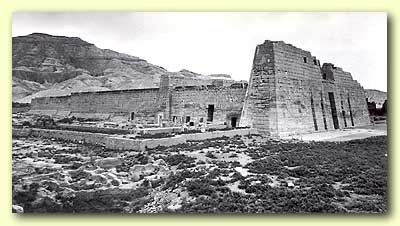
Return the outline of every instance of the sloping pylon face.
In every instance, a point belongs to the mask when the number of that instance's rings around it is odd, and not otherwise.
[[[267,40],[265,43],[257,46],[255,52],[251,73],[241,116],[239,123],[240,126],[248,126],[257,129],[258,132],[270,134],[270,115],[271,103],[274,99],[275,93],[275,80],[274,67],[273,42]]]

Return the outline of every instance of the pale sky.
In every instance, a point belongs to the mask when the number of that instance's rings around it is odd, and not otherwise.
[[[387,20],[386,13],[377,12],[357,13],[239,13],[202,13],[192,12],[178,13],[144,12],[124,13],[30,13],[22,12],[13,14],[12,36],[19,36],[37,32],[64,36],[77,37],[94,44],[99,48],[110,49],[142,58],[153,64],[159,65],[170,71],[178,71],[182,69],[186,69],[203,74],[228,74],[237,80],[245,80],[249,79],[255,47],[266,40],[283,41],[305,50],[309,51],[322,62],[331,62],[352,74],[353,78],[359,81],[364,88],[369,89],[387,90]]]

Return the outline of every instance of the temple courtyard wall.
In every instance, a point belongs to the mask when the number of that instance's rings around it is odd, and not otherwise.
[[[169,87],[167,83],[165,87],[150,89],[109,91],[89,92],[73,93],[68,96],[36,98],[32,100],[32,108],[29,113],[64,116],[65,117],[88,118],[92,118],[115,121],[132,121],[143,124],[160,124],[165,121],[170,121],[169,126],[179,125],[186,123],[190,123],[197,124],[201,122],[207,122],[215,124],[230,124],[233,118],[238,124],[247,87],[242,84],[238,84],[227,87],[208,85],[210,86],[199,86]]]
[[[158,89],[139,89],[135,90],[107,91],[91,92],[73,93],[69,96],[36,98],[32,100],[32,108],[31,112],[40,112],[44,113],[79,117],[84,118],[89,118],[108,119],[111,117],[117,117],[119,116],[128,119],[131,112],[134,112],[136,119],[142,123],[149,122],[147,123],[154,122],[155,118],[156,112],[159,111],[158,106],[159,94]]]
[[[215,124],[225,124],[232,127],[232,121],[236,127],[239,122],[240,116],[242,109],[246,90],[246,86],[239,84],[237,87],[222,87],[208,88],[204,87],[180,88],[175,88],[172,94],[171,113],[173,122],[177,122],[179,124],[191,121],[195,124],[203,122],[207,122]]]

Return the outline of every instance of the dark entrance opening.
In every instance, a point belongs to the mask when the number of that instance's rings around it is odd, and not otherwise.
[[[236,128],[237,124],[237,117],[232,117],[231,120],[231,124],[232,128]]]
[[[315,131],[318,131],[318,127],[316,117],[314,103],[313,97],[311,92],[311,107],[313,120],[314,126]]]
[[[344,110],[342,110],[342,115],[344,122],[344,126],[347,127],[346,114]]]
[[[207,121],[212,122],[213,120],[214,109],[214,105],[208,105],[208,116]]]
[[[322,93],[321,91],[320,96],[321,94],[321,106],[323,117],[324,127],[326,131],[328,129],[327,126],[325,111],[323,98]]]
[[[131,112],[130,116],[130,120],[134,120],[135,116],[135,113],[133,112]]]
[[[342,115],[344,123],[344,126],[347,127],[346,113],[344,109],[342,95],[341,96],[341,105]]]
[[[349,97],[347,98],[349,107],[351,122],[352,126],[354,126],[353,116],[351,107],[350,98]]]
[[[186,122],[185,120],[186,123],[190,122],[190,116],[186,116]]]
[[[334,129],[339,129],[339,126],[337,113],[335,101],[334,94],[333,92],[328,92],[330,104],[331,108],[332,116],[334,127]]]

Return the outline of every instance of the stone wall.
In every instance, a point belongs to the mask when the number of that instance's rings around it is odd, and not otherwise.
[[[226,124],[231,127],[232,118],[236,118],[238,124],[239,121],[246,90],[246,85],[239,86],[227,87],[204,87],[200,86],[192,87],[175,88],[172,93],[171,112],[172,120],[178,124],[185,122],[187,119],[195,124],[202,122],[209,122],[215,124]],[[212,111],[212,121],[208,114]]]
[[[132,90],[110,91],[73,93],[69,96],[57,97],[50,97],[36,98],[32,100],[32,113],[41,112],[44,114],[61,114],[67,112],[76,117],[89,118],[108,119],[113,116],[121,116],[127,120],[131,117],[131,113],[134,112],[134,119],[141,123],[155,123],[156,112],[160,111],[159,102],[160,98],[159,93],[159,88],[155,89],[138,89]]]
[[[214,86],[216,85],[173,87],[170,83],[170,77],[167,75],[162,75],[160,82],[160,89],[145,89],[91,92],[73,93],[69,96],[36,98],[32,100],[32,106],[31,113],[43,114],[47,115],[72,116],[79,118],[94,118],[102,120],[122,119],[129,120],[133,114],[135,122],[145,124],[160,124],[164,121],[169,121],[176,126],[186,122],[186,117],[190,117],[190,121],[197,125],[202,119],[204,123],[207,121],[209,105],[214,105],[213,121],[209,121],[214,124],[224,124],[231,125],[231,121],[232,117],[239,121],[243,102],[247,85],[242,83],[232,84],[229,86]]]
[[[68,141],[92,144],[102,146],[111,150],[127,150],[144,151],[148,148],[154,148],[158,146],[170,146],[184,143],[190,140],[201,140],[222,137],[233,137],[238,135],[240,136],[252,134],[256,134],[257,132],[251,129],[241,129],[225,131],[216,131],[203,133],[187,134],[178,135],[173,137],[152,139],[131,139],[105,134],[100,134],[84,132],[70,131],[58,130],[38,129],[13,129],[13,136],[20,136],[24,137],[29,136],[52,138]]]
[[[204,80],[192,78],[188,78],[183,76],[184,75],[178,75],[175,73],[170,73],[169,75],[170,85],[173,87],[193,86],[203,86],[212,85],[213,80]]]
[[[276,136],[283,135],[343,128],[348,127],[369,124],[367,108],[364,95],[364,91],[357,81],[353,80],[351,74],[331,64],[326,64],[321,68],[320,62],[311,53],[280,41],[276,42],[267,40],[256,48],[248,90],[246,94],[240,125],[252,127],[263,133]],[[330,94],[334,100],[334,108],[331,108]],[[332,113],[336,109],[337,117],[333,117]],[[333,118],[337,118],[337,126]]]
[[[107,145],[106,144],[106,138],[111,136],[110,135],[97,133],[83,132],[61,130],[39,129],[35,128],[29,129],[19,129],[13,128],[12,132],[13,136],[19,137],[20,136],[24,137],[29,136],[52,138],[69,141],[73,142],[77,142],[86,143],[103,146]]]
[[[354,80],[349,72],[345,72],[342,68],[336,67],[332,63],[327,63],[322,66],[322,73],[327,73],[332,75],[334,82],[330,81],[324,81],[323,86],[324,84],[325,96],[329,92],[334,92],[335,97],[336,101],[336,106],[338,113],[338,119],[340,128],[343,128],[351,126],[357,126],[364,125],[369,123],[369,115],[368,110],[367,103],[365,99],[365,93],[363,87],[355,80]]]
[[[256,47],[251,74],[249,82],[249,86],[246,94],[245,101],[240,122],[240,126],[249,126],[256,129],[262,133],[271,134],[270,129],[277,126],[273,126],[276,119],[276,98],[275,63],[274,65],[275,58],[273,50],[273,42],[266,41],[265,43]]]
[[[189,77],[182,75],[178,73],[172,72],[164,75],[168,75],[169,79],[169,85],[172,87],[196,86],[207,86],[211,85],[218,86],[231,86],[229,85],[239,82],[234,80],[214,77],[213,79],[209,78]]]
[[[277,118],[275,128],[271,131],[276,134],[310,132],[321,129],[317,126],[323,118],[322,112],[317,104],[318,96],[322,87],[319,61],[307,51],[302,50],[296,47],[280,42],[276,42],[273,46],[276,83],[276,112]]]

